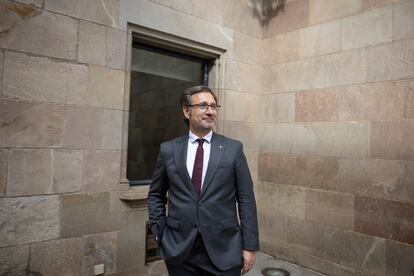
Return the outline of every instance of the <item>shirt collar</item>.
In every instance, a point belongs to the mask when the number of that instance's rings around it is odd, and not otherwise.
[[[198,139],[200,138],[196,135],[190,130],[189,133],[189,139],[191,143],[193,143]],[[208,134],[203,137],[201,137],[209,143],[211,142],[213,131],[211,130]]]

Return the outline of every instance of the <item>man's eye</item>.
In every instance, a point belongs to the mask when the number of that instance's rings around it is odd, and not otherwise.
[[[205,104],[200,104],[199,107],[203,109],[204,109],[209,105]]]

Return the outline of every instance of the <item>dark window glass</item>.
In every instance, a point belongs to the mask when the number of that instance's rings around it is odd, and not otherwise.
[[[150,183],[152,175],[159,152],[159,145],[163,142],[188,133],[188,128],[184,122],[181,108],[179,104],[180,96],[184,89],[201,84],[208,85],[208,61],[192,56],[143,44],[134,43],[132,51],[130,94],[127,170],[127,177],[131,185],[142,185]]]

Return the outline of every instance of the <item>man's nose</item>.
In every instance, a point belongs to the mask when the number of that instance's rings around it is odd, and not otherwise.
[[[206,111],[205,109],[205,113],[210,115],[213,114],[214,110],[210,107],[212,106],[207,106]]]
[[[213,107],[211,105],[207,105],[206,112],[211,112],[209,113],[214,112]]]

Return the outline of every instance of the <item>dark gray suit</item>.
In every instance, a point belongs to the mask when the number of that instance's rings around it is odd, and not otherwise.
[[[152,230],[158,238],[160,246],[160,254],[166,262],[174,265],[182,263],[190,252],[196,239],[198,231],[200,233],[206,250],[213,263],[222,271],[242,265],[242,250],[255,251],[259,249],[257,217],[255,200],[251,178],[244,153],[242,144],[238,141],[213,133],[211,144],[210,158],[200,197],[197,196],[186,167],[188,135],[161,144],[159,156],[148,195],[149,216]],[[167,192],[168,192],[168,217],[165,208]],[[237,216],[237,206],[239,211],[240,225]]]

